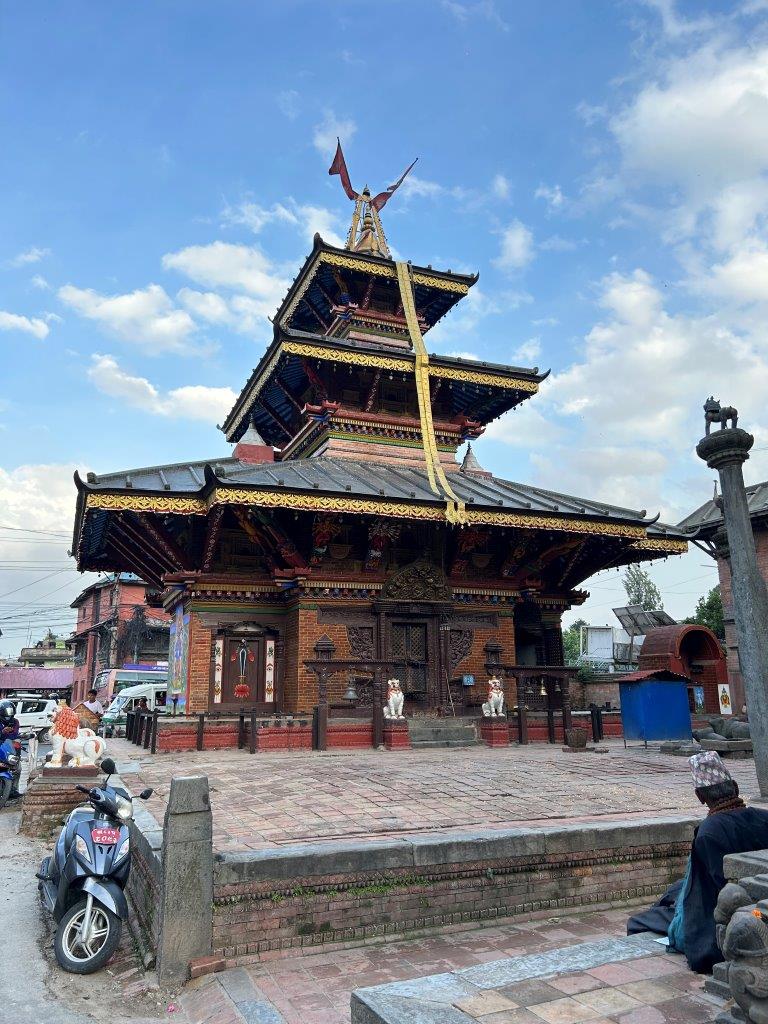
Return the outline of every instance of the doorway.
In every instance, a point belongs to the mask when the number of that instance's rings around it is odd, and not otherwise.
[[[391,627],[391,657],[394,662],[402,663],[402,668],[398,665],[403,690],[406,696],[424,700],[428,691],[428,627],[426,622],[401,622],[393,621]]]
[[[274,710],[275,694],[275,642],[273,638],[263,635],[252,636],[224,636],[223,643],[221,673],[221,705],[260,707],[266,710]]]

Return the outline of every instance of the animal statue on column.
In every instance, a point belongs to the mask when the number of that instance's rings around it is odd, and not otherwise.
[[[53,749],[49,765],[53,767],[62,767],[65,754],[70,757],[68,767],[94,766],[104,755],[107,743],[91,729],[81,728],[77,714],[65,704],[61,704],[53,711],[50,735]]]
[[[383,711],[385,719],[396,720],[402,720],[404,717],[403,712],[404,696],[399,679],[393,678],[387,681],[387,702],[384,707]]]
[[[482,705],[482,712],[485,717],[504,717],[504,694],[503,683],[496,677],[491,677],[488,682],[488,701]]]
[[[738,424],[738,413],[736,409],[730,406],[722,407],[719,401],[710,396],[704,404],[705,420],[705,434],[709,436],[712,423],[721,423],[721,429],[725,429],[729,420],[731,421],[731,427],[736,428]]]

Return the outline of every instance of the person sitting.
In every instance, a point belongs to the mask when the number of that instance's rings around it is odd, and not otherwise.
[[[149,709],[148,705],[148,701],[146,697],[142,697],[139,701],[138,706],[138,711],[148,711]]]
[[[97,690],[93,688],[88,691],[88,699],[83,702],[83,706],[89,711],[100,718],[103,717],[104,711],[103,706],[97,698]]]
[[[689,758],[697,799],[708,808],[708,815],[695,831],[685,876],[681,882],[676,882],[653,908],[630,919],[627,930],[629,934],[645,930],[667,934],[670,949],[684,954],[691,970],[707,975],[723,958],[717,944],[714,913],[719,893],[726,883],[723,871],[724,855],[768,848],[768,812],[747,806],[740,797],[737,784],[716,752],[707,751]]]

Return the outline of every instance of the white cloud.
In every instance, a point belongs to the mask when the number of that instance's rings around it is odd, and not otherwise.
[[[148,412],[166,417],[193,419],[211,423],[222,422],[234,403],[237,394],[229,387],[212,387],[200,385],[181,386],[163,393],[146,378],[131,375],[122,369],[112,355],[94,354],[87,375],[97,389],[108,396],[121,399],[130,405]]]
[[[195,282],[212,288],[221,287],[247,293],[252,301],[252,308],[258,308],[259,315],[264,318],[273,314],[289,285],[289,280],[278,274],[269,259],[256,247],[218,241],[205,245],[191,246],[163,256],[163,267],[181,272]]]
[[[686,19],[677,14],[675,0],[641,0],[646,6],[656,11],[660,17],[663,31],[666,36],[673,38],[709,31],[714,27],[713,19],[707,16],[702,16],[695,19]]]
[[[493,0],[480,0],[474,3],[461,3],[456,0],[442,0],[441,5],[460,25],[465,25],[472,20],[485,20],[504,32],[508,32],[510,28],[509,24],[503,18]]]
[[[49,333],[49,327],[45,320],[39,318],[29,317],[0,310],[0,331],[18,331],[29,334],[41,340],[47,337]]]
[[[541,241],[538,246],[540,250],[556,252],[568,252],[573,251],[578,248],[578,243],[570,239],[568,239],[556,234]]]
[[[290,120],[294,120],[298,117],[300,110],[299,100],[301,95],[295,90],[289,89],[280,92],[277,97],[277,104],[280,111]]]
[[[662,509],[664,516],[677,521],[702,499],[703,465],[691,473],[692,447],[703,432],[702,403],[713,392],[727,402],[735,400],[757,433],[768,430],[764,399],[768,384],[768,348],[759,329],[751,334],[737,332],[721,316],[667,312],[658,286],[646,271],[639,269],[630,274],[611,274],[602,281],[599,301],[607,316],[587,333],[581,355],[573,365],[544,383],[539,401],[542,413],[564,426],[569,443],[562,451],[552,450],[534,463],[541,484],[572,493],[587,493],[611,503]],[[753,479],[765,479],[768,461],[757,452],[746,466]],[[692,476],[696,483],[689,493],[685,482]]]
[[[19,267],[36,263],[52,254],[50,248],[42,248],[34,246],[20,253],[6,262],[9,267]]]
[[[533,259],[534,251],[534,242],[532,232],[519,220],[515,218],[503,231],[501,237],[501,253],[493,262],[496,267],[507,272],[521,269]]]
[[[343,145],[351,141],[357,130],[357,126],[354,120],[350,118],[338,117],[332,109],[325,109],[322,121],[315,125],[313,132],[313,144],[318,152],[330,161],[334,154],[337,143],[337,138],[341,140]]]
[[[565,201],[565,197],[559,185],[547,186],[541,183],[536,189],[534,193],[534,198],[545,200],[550,210],[557,210],[561,208]]]
[[[31,283],[33,287],[39,290],[50,290],[50,286],[46,279],[41,274],[35,274],[31,279],[30,283]]]
[[[403,183],[398,194],[407,199],[415,197],[416,198],[436,199],[448,197],[460,200],[468,198],[469,192],[460,186],[445,186],[437,182],[421,178],[411,172]]]
[[[176,307],[161,285],[153,284],[126,294],[105,296],[92,289],[82,289],[69,284],[58,290],[58,297],[63,303],[83,317],[95,322],[113,334],[146,349],[150,353],[190,350],[192,336],[196,330],[196,325],[188,313]]]
[[[531,366],[541,353],[541,345],[539,337],[534,337],[519,345],[509,356],[509,360],[512,364],[520,366]]]
[[[324,207],[298,203],[292,197],[288,197],[284,203],[276,203],[268,209],[250,200],[244,200],[234,206],[226,206],[222,215],[225,223],[230,224],[244,225],[258,235],[266,225],[277,222],[290,224],[300,231],[303,238],[311,245],[316,232],[320,233],[324,240],[341,247],[345,241],[338,232],[339,218],[334,212]]]
[[[186,287],[179,290],[177,294],[177,300],[197,318],[213,324],[227,324],[231,322],[231,312],[225,299],[216,292],[200,292]]]
[[[556,316],[546,316],[531,321],[533,326],[555,326],[559,325],[560,321]]]
[[[466,360],[477,361],[479,360],[479,356],[473,352],[465,351],[451,351],[446,353],[446,355],[454,358]]]
[[[491,187],[494,195],[497,199],[504,200],[509,199],[511,192],[511,184],[508,178],[499,172],[493,178]]]

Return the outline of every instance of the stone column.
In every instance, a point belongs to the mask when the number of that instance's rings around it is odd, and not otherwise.
[[[719,472],[731,567],[734,615],[737,633],[745,694],[759,787],[761,797],[768,798],[768,591],[759,571],[743,478],[742,467],[754,442],[753,436],[741,428],[734,426],[709,432],[698,444],[696,450],[700,458]]]
[[[162,855],[162,882],[157,953],[157,972],[162,985],[182,985],[188,979],[190,961],[210,955],[212,942],[213,867],[212,822],[207,776],[173,777],[165,816]]]

